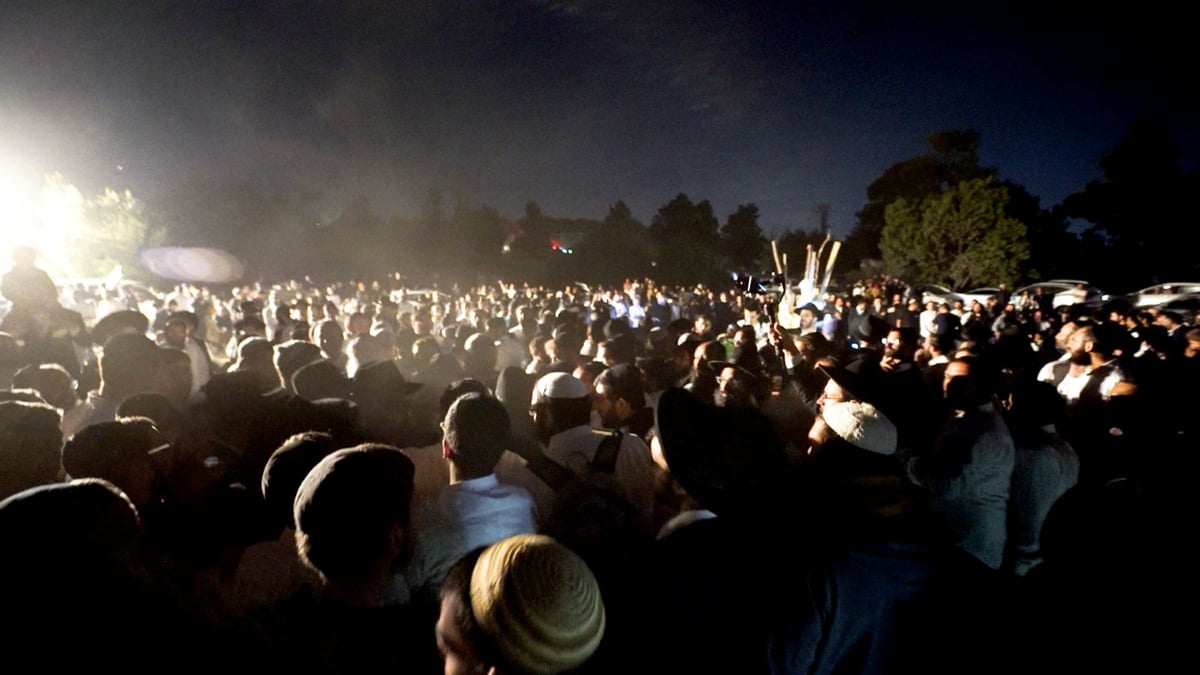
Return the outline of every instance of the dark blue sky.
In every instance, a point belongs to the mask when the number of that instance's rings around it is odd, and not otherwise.
[[[1099,175],[1098,161],[1141,113],[1166,118],[1192,169],[1200,153],[1198,86],[1183,9],[1090,6],[1086,15],[1044,4],[967,8],[968,3],[919,2],[902,9],[885,2],[818,3],[799,10],[784,2],[171,2],[73,2],[51,1],[0,4],[0,161],[27,171],[56,171],[87,190],[107,184],[149,198],[184,181],[246,181],[268,189],[320,191],[328,215],[348,200],[363,195],[384,215],[415,216],[430,186],[517,217],[532,198],[550,215],[603,218],[610,204],[623,198],[643,222],[678,192],[710,201],[722,219],[744,201],[758,204],[765,229],[816,226],[815,205],[828,202],[835,231],[848,232],[870,183],[890,165],[926,151],[925,138],[939,130],[970,127],[982,133],[981,161],[1025,186],[1048,207]]]

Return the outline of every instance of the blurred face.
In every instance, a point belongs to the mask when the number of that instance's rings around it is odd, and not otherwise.
[[[171,321],[164,327],[164,338],[167,343],[176,346],[182,346],[186,340],[187,334],[186,324],[179,321]]]
[[[433,333],[433,320],[427,312],[416,312],[413,316],[413,333],[420,335],[429,335]]]
[[[1055,336],[1055,343],[1057,348],[1065,352],[1069,349],[1068,344],[1069,338],[1076,328],[1076,324],[1072,322],[1067,322],[1062,325]]]
[[[1077,329],[1071,333],[1067,341],[1067,349],[1070,354],[1073,361],[1079,360],[1086,365],[1088,356],[1087,347],[1088,332],[1083,329]]]
[[[694,328],[696,333],[701,335],[709,333],[712,329],[712,320],[705,316],[700,316],[695,319],[694,324]]]
[[[822,410],[826,404],[845,401],[850,399],[846,391],[831,378],[826,383],[821,395],[818,399],[818,405]]]
[[[350,318],[348,326],[348,332],[353,335],[357,335],[365,333],[369,331],[371,323],[371,319],[365,315],[355,314]]]
[[[623,420],[622,413],[622,402],[611,395],[610,391],[601,383],[596,388],[593,400],[593,408],[598,414],[604,427],[612,429],[620,427]]]
[[[955,377],[968,375],[970,370],[969,365],[964,363],[955,361],[948,363],[944,372],[943,385],[944,394],[951,379]]]
[[[1188,340],[1185,350],[1185,356],[1189,358],[1195,358],[1200,357],[1200,340]]]

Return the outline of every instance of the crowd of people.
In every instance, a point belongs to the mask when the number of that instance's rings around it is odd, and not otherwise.
[[[59,289],[21,248],[0,287],[9,307],[0,324],[0,606],[12,621],[7,660],[52,659],[65,667],[110,663],[140,671],[281,668],[303,672],[588,673],[641,672],[964,672],[1172,666],[1185,636],[1170,607],[1187,585],[1183,554],[1197,425],[1200,331],[1170,312],[1138,311],[1123,301],[1055,307],[1052,296],[999,297],[969,306],[926,303],[899,279],[874,276],[804,300],[745,289],[663,286],[649,279],[556,288],[506,282],[424,289],[399,275],[378,282],[252,284],[228,289],[183,283],[149,297]],[[69,307],[81,300],[98,303],[95,322]]]

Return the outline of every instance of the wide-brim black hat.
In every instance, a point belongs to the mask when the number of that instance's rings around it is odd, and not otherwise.
[[[883,376],[881,367],[870,358],[858,358],[843,366],[831,366],[817,365],[818,369],[847,392],[850,398],[876,404],[883,397]]]
[[[680,388],[669,388],[662,393],[656,409],[656,422],[659,440],[670,472],[691,496],[705,508],[724,516],[749,516],[778,515],[779,505],[788,498],[787,480],[791,473],[784,446],[771,421],[757,409],[717,407],[699,400],[695,395]]]
[[[422,388],[422,384],[414,382],[409,382],[404,378],[396,364],[392,359],[367,363],[358,368],[351,381],[351,391],[353,400],[357,401],[382,395],[390,395],[407,396]]]
[[[150,322],[144,314],[134,310],[117,310],[106,315],[97,321],[91,329],[91,336],[94,343],[102,346],[115,335],[126,332],[145,334],[148,330]]]

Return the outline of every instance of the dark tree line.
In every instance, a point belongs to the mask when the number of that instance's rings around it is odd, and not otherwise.
[[[166,240],[177,245],[219,246],[244,258],[251,275],[270,278],[303,276],[364,279],[406,269],[414,278],[463,282],[521,279],[538,282],[603,281],[649,276],[666,283],[723,283],[731,272],[762,274],[775,268],[756,204],[741,203],[733,213],[717,214],[708,199],[696,201],[682,192],[665,203],[644,224],[623,201],[616,201],[602,219],[547,214],[532,200],[516,219],[456,193],[449,198],[432,188],[415,218],[389,217],[377,212],[366,198],[351,200],[333,213],[320,213],[321,194],[310,190],[268,193],[242,185],[198,184],[191,180],[149,205]],[[918,232],[954,225],[956,214],[981,212],[965,204],[946,205],[954,193],[999,195],[1001,213],[994,222],[1024,227],[1020,279],[1084,277],[1102,286],[1114,288],[1197,277],[1197,257],[1189,254],[1191,222],[1183,204],[1197,183],[1197,173],[1181,168],[1181,155],[1164,123],[1144,118],[1099,162],[1100,176],[1060,203],[1045,209],[1022,185],[979,163],[980,133],[970,130],[941,131],[929,137],[929,152],[893,164],[868,186],[864,205],[835,265],[840,274],[880,265],[890,209],[895,226]],[[794,277],[802,273],[807,247],[819,248],[826,235],[822,227],[785,229],[776,242]],[[907,250],[905,256],[890,255],[893,265],[943,258]],[[903,245],[936,247],[942,239],[932,235]],[[921,279],[928,269],[881,269]],[[986,189],[962,190],[967,185],[990,186]],[[981,285],[1002,279],[971,279]]]

